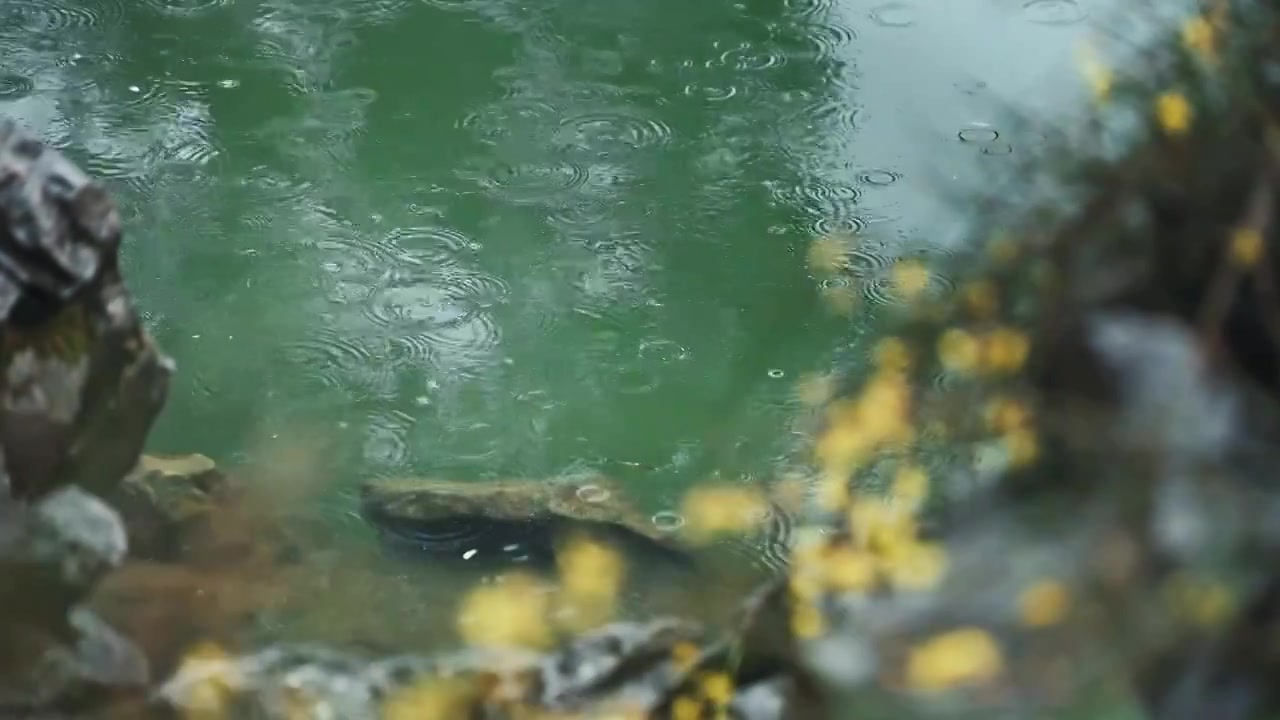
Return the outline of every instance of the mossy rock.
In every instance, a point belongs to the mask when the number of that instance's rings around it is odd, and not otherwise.
[[[553,561],[556,546],[570,537],[582,535],[613,543],[629,553],[648,555],[681,564],[691,563],[692,556],[672,535],[658,529],[630,503],[616,481],[602,476],[591,476],[542,480],[504,480],[472,482],[429,478],[384,479],[366,482],[361,489],[361,513],[394,545],[440,558],[459,558],[478,561],[527,562],[533,565],[545,565]]]

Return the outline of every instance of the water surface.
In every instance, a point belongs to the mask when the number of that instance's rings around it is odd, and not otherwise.
[[[896,301],[886,290],[887,270],[903,254],[954,252],[961,218],[938,192],[982,188],[1038,137],[1015,136],[1001,126],[1002,103],[1017,101],[1051,114],[1079,100],[1071,51],[1100,8],[1089,0],[964,0],[946,3],[862,0],[644,0],[515,2],[510,0],[5,0],[0,6],[0,113],[13,115],[112,185],[127,221],[124,267],[151,329],[180,365],[167,408],[151,439],[153,450],[205,453],[226,464],[249,463],[274,442],[321,439],[322,515],[362,539],[350,492],[362,478],[378,475],[539,478],[591,467],[622,478],[653,512],[673,506],[682,487],[709,476],[771,478],[799,462],[794,383],[803,373],[862,358],[872,320]],[[804,261],[807,243],[827,232],[856,235],[856,310],[847,318],[826,311]]]

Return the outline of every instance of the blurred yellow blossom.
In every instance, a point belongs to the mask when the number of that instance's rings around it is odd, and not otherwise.
[[[1232,263],[1241,267],[1250,267],[1257,264],[1263,254],[1265,246],[1261,233],[1256,228],[1239,228],[1233,232],[1230,245],[1230,255]]]
[[[873,354],[875,364],[880,371],[904,371],[909,368],[911,360],[911,354],[906,344],[901,338],[889,337],[881,340],[876,344]]]
[[[682,695],[675,698],[671,707],[671,716],[672,720],[698,720],[701,718],[702,706],[700,701],[692,697]]]
[[[1070,610],[1071,599],[1067,589],[1060,581],[1044,580],[1028,586],[1021,594],[1018,601],[1020,618],[1023,624],[1030,627],[1043,627],[1053,625],[1062,621]]]
[[[1026,427],[1030,422],[1031,415],[1030,411],[1023,402],[1005,397],[995,397],[986,404],[984,415],[985,422],[990,429],[1003,433]]]
[[[671,658],[673,663],[679,671],[686,671],[692,668],[700,655],[701,651],[697,645],[688,641],[682,641],[677,643],[672,647],[671,654]]]
[[[997,372],[1014,372],[1020,369],[1026,361],[1030,347],[1030,341],[1024,333],[1012,328],[1003,327],[992,330],[982,338],[982,360],[986,369]]]
[[[893,502],[912,510],[917,510],[927,498],[929,491],[929,478],[927,473],[921,466],[913,464],[903,464],[895,473],[890,492]]]
[[[1160,125],[1167,134],[1174,136],[1185,134],[1190,127],[1192,119],[1192,106],[1184,94],[1174,91],[1168,91],[1157,97],[1155,111]]]
[[[915,541],[917,529],[915,518],[911,512],[876,499],[859,498],[850,504],[848,515],[848,522],[850,530],[859,546],[868,548],[875,552],[887,552],[899,546]]]
[[[1235,599],[1232,592],[1223,584],[1212,579],[1197,577],[1180,572],[1167,580],[1164,589],[1167,600],[1181,617],[1194,624],[1204,627],[1217,626],[1227,619],[1235,609]]]
[[[703,675],[700,679],[700,690],[702,696],[713,704],[722,707],[728,705],[732,697],[734,689],[732,678],[725,672],[713,672]]]
[[[382,705],[380,717],[384,720],[443,720],[470,716],[473,710],[472,706],[478,698],[477,687],[461,679],[432,677],[409,686],[390,695]]]
[[[1016,428],[1005,433],[1002,440],[1011,467],[1022,467],[1032,464],[1039,457],[1039,442],[1035,432],[1027,428]]]
[[[230,704],[233,696],[240,687],[240,679],[230,661],[230,657],[218,644],[204,641],[194,646],[183,655],[177,675],[197,678],[188,688],[181,704],[184,716],[188,720],[222,720],[229,717]]]
[[[850,250],[851,240],[845,236],[836,234],[819,236],[811,242],[807,255],[807,261],[810,268],[813,272],[823,274],[835,274],[847,266],[847,254]]]
[[[981,358],[982,346],[974,336],[967,331],[953,328],[943,333],[938,342],[938,355],[944,367],[949,371],[963,373],[970,372],[976,368]]]
[[[463,598],[457,618],[458,630],[464,641],[475,646],[494,648],[528,647],[539,648],[548,646],[553,639],[548,620],[550,601],[548,588],[534,576],[515,571],[501,577],[494,584],[475,587]]]
[[[946,572],[947,565],[947,554],[940,544],[915,541],[901,543],[890,548],[881,559],[881,568],[891,586],[906,590],[924,590],[934,588]]]
[[[865,551],[841,544],[827,550],[821,559],[823,583],[828,589],[840,592],[866,591],[872,588],[876,580],[876,562],[874,557]]]
[[[611,620],[623,582],[625,567],[623,559],[616,550],[603,544],[584,538],[573,538],[557,556],[557,563],[559,567],[563,608],[569,611],[564,617],[568,626],[573,630],[581,632],[603,624]]]
[[[905,675],[908,685],[913,689],[925,692],[936,692],[963,685],[980,684],[992,681],[1004,670],[1003,653],[990,634],[980,628],[961,628],[937,636],[913,648],[908,658]]]
[[[815,605],[809,602],[798,602],[793,605],[791,621],[792,632],[799,638],[808,639],[819,637],[825,631],[825,620],[820,609]]]
[[[962,287],[962,295],[965,306],[970,313],[980,319],[985,319],[994,315],[998,308],[998,295],[994,284],[989,281],[981,280],[968,283]]]
[[[764,494],[756,487],[737,485],[716,484],[694,487],[683,497],[682,514],[686,518],[685,531],[690,540],[697,542],[709,540],[715,536],[750,532],[760,526],[769,513],[768,502]]]
[[[929,281],[929,272],[923,263],[917,260],[905,260],[896,262],[892,271],[892,283],[897,293],[905,300],[912,300],[919,296],[927,288]]]
[[[1181,31],[1181,37],[1184,46],[1204,60],[1211,61],[1216,58],[1216,33],[1210,21],[1202,15],[1196,15],[1186,21],[1183,25]]]
[[[875,451],[885,445],[907,443],[914,437],[914,429],[909,418],[911,389],[904,373],[883,371],[872,378],[857,397],[843,399],[832,403],[827,410],[828,427],[819,439],[814,452],[827,477],[845,477]]]
[[[1102,103],[1109,100],[1114,83],[1114,76],[1112,70],[1097,57],[1092,45],[1086,44],[1081,49],[1078,55],[1082,74],[1091,91],[1096,102]]]

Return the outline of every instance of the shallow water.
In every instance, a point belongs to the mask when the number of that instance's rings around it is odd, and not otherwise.
[[[1074,46],[1102,6],[1088,0],[967,0],[944,3],[868,0],[517,2],[506,0],[5,0],[0,5],[0,113],[15,116],[113,186],[128,224],[124,266],[151,328],[180,366],[166,411],[151,440],[154,451],[205,453],[227,464],[250,464],[276,442],[320,441],[319,511],[362,548],[367,534],[350,512],[356,483],[375,474],[539,478],[590,467],[622,478],[651,512],[672,507],[682,487],[713,474],[771,478],[799,460],[794,383],[804,373],[865,354],[868,323],[894,299],[884,291],[887,268],[903,252],[952,252],[962,219],[941,194],[985,187],[1039,137],[1015,137],[1000,126],[1004,102],[1050,114],[1075,105],[1082,91],[1070,64]],[[859,233],[856,290],[864,300],[850,320],[825,311],[803,257],[816,233]]]

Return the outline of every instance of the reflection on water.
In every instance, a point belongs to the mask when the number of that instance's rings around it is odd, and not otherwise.
[[[892,262],[903,254],[947,252],[957,218],[937,200],[936,182],[977,187],[1032,138],[1007,136],[998,125],[999,102],[1024,95],[1061,104],[1079,90],[1062,66],[1096,8],[1087,0],[979,1],[945,3],[814,0],[767,2],[404,0],[6,0],[0,7],[0,112],[14,115],[113,185],[128,223],[127,272],[151,326],[181,367],[153,446],[245,461],[249,436],[283,437],[317,425],[329,436],[333,499],[371,474],[548,477],[586,465],[617,474],[667,523],[679,488],[714,471],[770,477],[794,456],[794,380],[839,356],[861,357],[865,344],[840,345],[846,319],[825,315],[803,251],[815,234],[855,235],[853,269],[862,297],[851,321],[860,327],[894,299],[887,289]],[[341,518],[342,502],[322,503]]]

